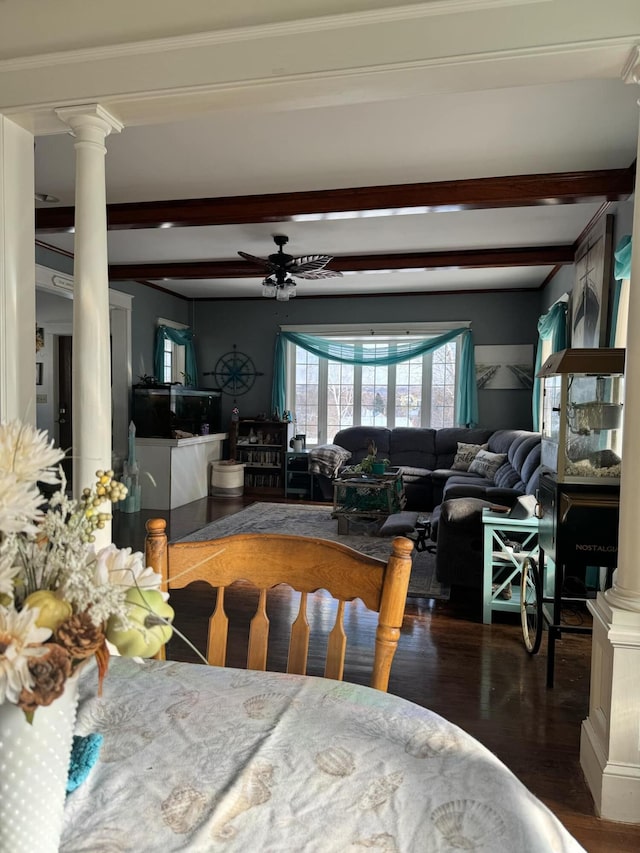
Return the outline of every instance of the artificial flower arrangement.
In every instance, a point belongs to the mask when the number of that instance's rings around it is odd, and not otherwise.
[[[100,509],[108,499],[114,502],[125,498],[128,490],[113,478],[113,471],[97,471],[97,482],[76,501],[66,497],[66,480],[59,463],[65,454],[50,441],[46,432],[16,421],[0,424],[0,703],[16,703],[31,722],[38,707],[49,705],[63,693],[66,682],[82,662],[95,655],[101,684],[109,663],[108,639],[122,655],[153,657],[172,635],[173,610],[167,602],[168,594],[160,591],[161,576],[143,564],[143,554],[111,545],[96,551],[94,531],[104,527],[111,516]],[[39,483],[60,487],[48,499],[41,493]]]

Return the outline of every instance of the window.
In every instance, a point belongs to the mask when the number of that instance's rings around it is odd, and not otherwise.
[[[440,428],[455,426],[455,401],[458,348],[454,340],[430,353],[393,365],[352,365],[320,358],[293,344],[289,344],[287,357],[289,384],[287,397],[296,416],[296,431],[305,434],[308,446],[329,442],[339,430],[354,425],[424,427]],[[407,340],[408,334],[376,333],[373,340],[370,327],[366,335],[332,333],[322,330],[305,328],[305,332],[325,337],[335,337],[359,344],[365,357],[383,348],[385,353],[394,340]],[[447,328],[429,329],[432,336],[443,334]],[[428,332],[411,336],[422,340]]]
[[[184,382],[185,372],[185,349],[183,345],[175,344],[166,338],[164,339],[163,362],[163,371],[162,382],[167,383]],[[167,319],[158,318],[157,325],[178,329],[186,329],[190,327]]]
[[[174,353],[175,345],[169,340],[165,338],[164,343],[163,372],[163,382],[168,383],[173,382],[173,373]]]

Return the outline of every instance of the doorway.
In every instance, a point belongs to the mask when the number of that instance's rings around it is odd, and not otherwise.
[[[58,345],[58,369],[57,418],[59,442],[59,446],[66,451],[66,455],[62,462],[62,466],[69,486],[72,482],[73,467],[72,432],[72,335],[67,335],[57,335]]]

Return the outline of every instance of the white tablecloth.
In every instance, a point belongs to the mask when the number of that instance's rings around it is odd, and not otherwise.
[[[83,673],[77,733],[100,732],[105,736],[99,759],[87,779],[67,800],[61,852],[70,853],[141,851],[337,851],[447,851],[464,850],[512,853],[583,850],[552,814],[494,755],[457,727],[432,712],[394,696],[360,686],[323,679],[208,667],[174,662],[144,662],[115,658],[111,663],[102,698],[96,698],[96,669]]]

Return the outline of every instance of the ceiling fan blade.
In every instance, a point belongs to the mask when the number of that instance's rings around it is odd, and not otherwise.
[[[332,258],[325,255],[312,255],[293,259],[287,266],[287,271],[293,274],[299,274],[303,272],[322,269]]]
[[[307,272],[302,272],[292,273],[299,278],[309,280],[314,280],[325,279],[335,277],[342,277],[342,272],[338,271],[323,269],[311,270]]]
[[[261,258],[238,250],[238,254],[244,259],[253,264],[259,265],[269,273],[276,271],[281,268],[268,259]]]
[[[264,266],[266,265],[266,260],[238,250],[238,254],[244,259],[250,262]]]

